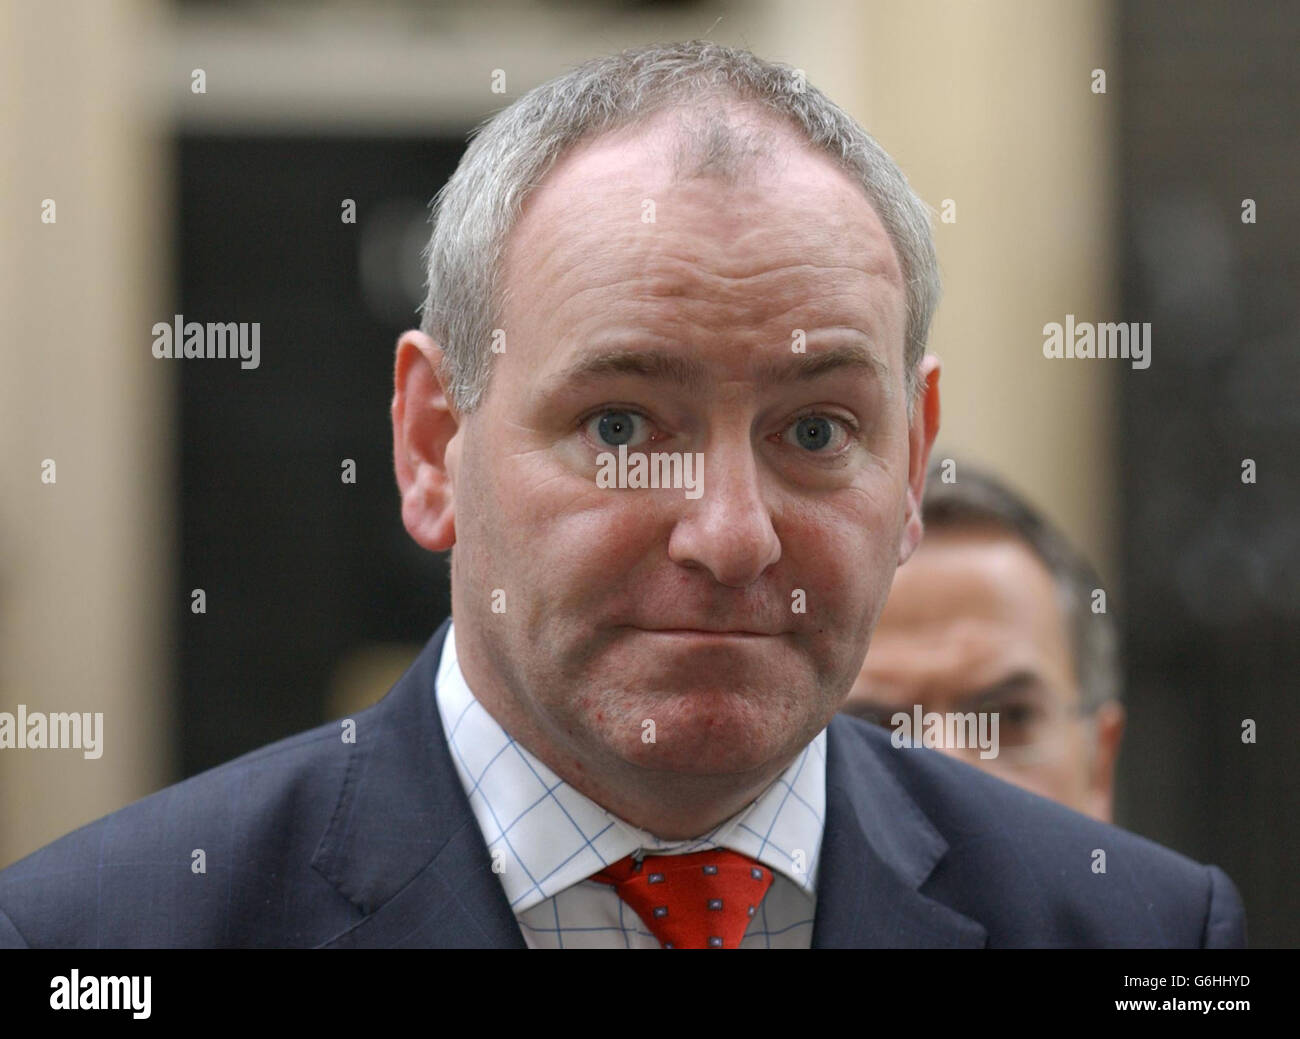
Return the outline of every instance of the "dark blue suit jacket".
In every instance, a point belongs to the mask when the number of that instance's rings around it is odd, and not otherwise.
[[[356,743],[344,743],[338,721],[282,741],[168,788],[86,826],[0,872],[0,947],[525,947],[448,753],[433,690],[446,623],[384,700],[356,716]],[[828,726],[826,829],[819,868],[814,947],[1239,946],[1245,940],[1242,904],[1228,876],[1122,830],[1098,823],[933,751],[892,748],[887,731],[841,715]],[[1093,873],[1093,849],[1106,852],[1106,873]],[[192,872],[194,850],[205,852],[206,873]]]

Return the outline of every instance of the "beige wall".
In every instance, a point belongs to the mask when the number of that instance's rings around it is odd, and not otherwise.
[[[513,95],[586,56],[653,39],[705,35],[793,64],[851,111],[892,152],[930,205],[956,200],[957,223],[935,225],[946,288],[932,340],[945,365],[942,449],[991,463],[1039,500],[1110,571],[1112,501],[1109,362],[1045,361],[1041,325],[1066,315],[1112,319],[1112,164],[1109,124],[1116,96],[1090,93],[1089,70],[1110,65],[1109,4],[1023,0],[858,3],[785,0],[608,21],[545,6],[498,21],[475,15],[447,15],[443,31],[365,20],[367,9],[325,5],[308,32],[278,11],[253,27],[205,9],[176,23],[161,2],[0,5],[1,196],[5,231],[0,249],[0,710],[103,711],[105,755],[89,762],[73,751],[0,751],[0,865],[170,780],[170,654],[187,603],[172,601],[171,386],[147,353],[151,323],[165,316],[172,221],[166,135],[174,119],[209,126],[297,122],[320,129],[362,126],[394,134],[477,120],[508,99],[486,94],[484,69],[507,68]],[[209,94],[188,94],[192,67],[208,71]],[[58,224],[39,222],[43,198],[56,199]],[[57,485],[39,481],[44,458],[57,461]]]
[[[151,135],[148,98],[135,97],[133,83],[142,66],[135,44],[150,12],[146,4],[0,4],[0,96],[6,106],[0,166],[4,234],[0,238],[0,599],[0,710],[104,712],[104,753],[95,761],[74,750],[0,750],[0,864],[153,789],[168,773],[163,746],[168,720],[167,635],[175,613],[159,610],[168,585],[167,489],[162,464],[170,447],[166,387],[146,351],[167,263],[168,224],[161,138]],[[57,223],[41,223],[42,199],[55,200]],[[41,483],[42,461],[55,460],[57,483]]]

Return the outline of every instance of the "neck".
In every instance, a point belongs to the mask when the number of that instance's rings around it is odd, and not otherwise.
[[[685,840],[701,836],[747,807],[789,766],[791,759],[767,764],[763,768],[740,773],[696,774],[650,769],[630,763],[607,750],[595,757],[582,753],[534,712],[524,708],[490,669],[478,666],[481,656],[461,629],[454,629],[459,667],[475,698],[511,738],[554,771],[568,785],[629,824],[665,840]]]

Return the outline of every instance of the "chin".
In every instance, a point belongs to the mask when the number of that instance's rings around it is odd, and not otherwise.
[[[643,745],[627,748],[624,757],[631,764],[648,771],[698,776],[746,774],[760,770],[772,760],[772,755],[763,753],[752,744],[735,745],[729,741],[706,737],[698,741],[679,741],[668,747],[660,745]]]
[[[692,775],[735,774],[760,770],[798,744],[780,724],[788,718],[789,704],[772,704],[764,711],[732,690],[710,690],[671,698],[624,715],[627,721],[612,728],[605,722],[597,737],[619,757],[638,768]]]

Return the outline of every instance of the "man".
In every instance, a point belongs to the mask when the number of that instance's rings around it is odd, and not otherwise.
[[[953,463],[947,483],[939,466],[930,470],[923,505],[925,537],[915,554],[897,573],[863,668],[843,710],[910,735],[917,707],[924,716],[997,716],[998,747],[992,755],[967,738],[942,749],[1015,784],[1106,822],[1111,821],[1115,763],[1124,726],[1115,625],[1098,592],[1102,586],[1091,566],[1037,510],[996,478],[964,463]]]
[[[423,329],[399,340],[392,411],[395,464],[405,528],[429,551],[451,551],[452,616],[385,700],[346,724],[323,726],[176,786],[59,841],[0,875],[0,924],[13,944],[602,947],[1148,945],[1225,945],[1243,941],[1242,907],[1228,878],[1124,832],[1093,823],[936,754],[899,755],[879,729],[836,715],[857,674],[896,567],[917,547],[926,459],[938,425],[938,362],[923,351],[939,284],[926,211],[879,145],[793,71],[711,43],[650,47],[589,63],[511,104],[479,134],[437,201]],[[191,874],[192,849],[203,848],[207,874]],[[1094,848],[1110,855],[1109,872],[1096,873]]]

